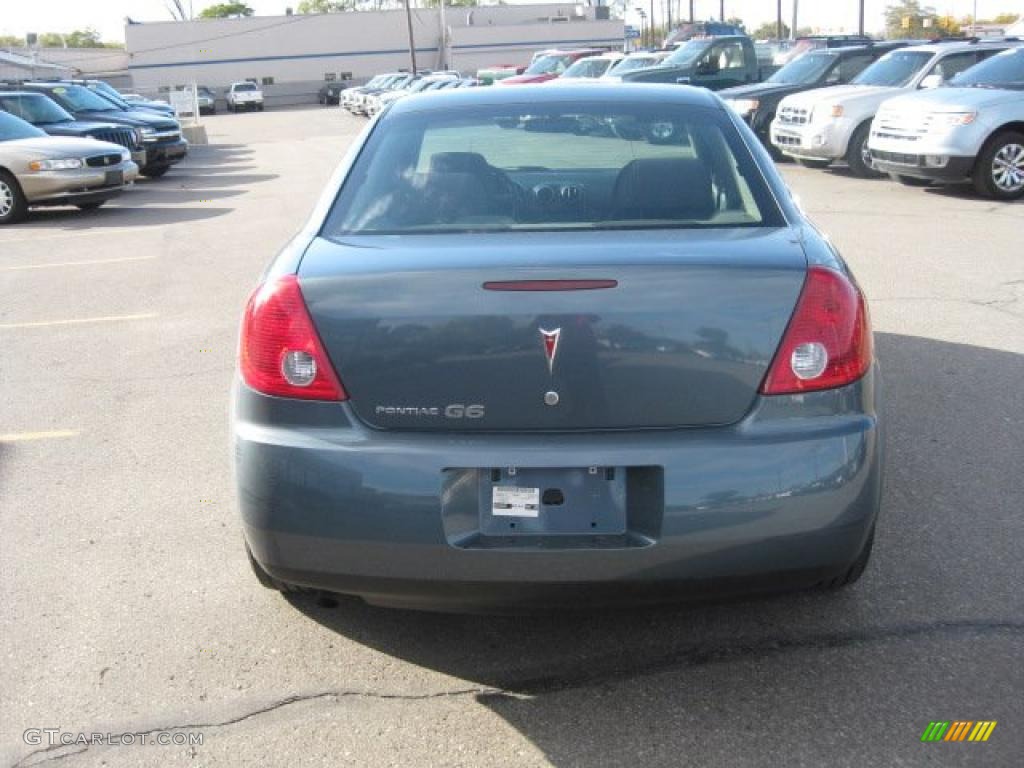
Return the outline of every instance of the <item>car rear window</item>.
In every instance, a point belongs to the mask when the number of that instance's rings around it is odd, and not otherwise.
[[[374,130],[349,173],[323,228],[326,236],[444,232],[750,226],[779,226],[783,216],[741,135],[723,111],[717,108],[658,104],[614,105],[602,104],[479,106],[408,112],[387,116]]]

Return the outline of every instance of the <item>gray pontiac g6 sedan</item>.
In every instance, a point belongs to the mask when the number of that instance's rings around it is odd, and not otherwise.
[[[273,261],[244,309],[232,428],[241,514],[250,563],[265,587],[351,593],[375,604],[455,610],[645,601],[779,588],[840,587],[858,580],[868,562],[880,503],[882,456],[878,374],[865,298],[841,256],[799,211],[755,136],[713,93],[681,86],[591,84],[584,86],[452,90],[404,99],[384,110],[349,151],[303,230]]]

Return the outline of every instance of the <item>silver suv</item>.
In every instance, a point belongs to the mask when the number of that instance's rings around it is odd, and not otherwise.
[[[932,182],[951,183],[971,181],[979,194],[996,199],[1012,199],[1024,196],[1024,47],[1017,47],[1003,52],[953,78],[950,87],[896,97],[883,104],[873,124],[869,145],[874,166],[906,184],[925,185]]]
[[[871,123],[881,103],[897,94],[938,87],[959,73],[1015,44],[1010,42],[944,41],[899,49],[884,55],[848,84],[794,94],[783,99],[771,127],[771,143],[783,153],[810,167],[826,167],[836,160],[845,160],[855,176],[868,177],[880,175],[873,167],[868,145]]]

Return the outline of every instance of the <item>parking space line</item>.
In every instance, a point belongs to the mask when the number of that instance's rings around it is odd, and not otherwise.
[[[0,267],[0,271],[26,270],[72,266],[98,265],[107,264],[138,261],[155,259],[155,256],[149,255],[147,256],[125,257],[87,260],[58,262]]]
[[[149,319],[157,317],[156,313],[137,314],[116,316],[108,316],[59,320],[0,324],[0,330],[8,330],[72,325]]]
[[[6,443],[75,437],[80,432],[72,430],[55,430],[51,431],[26,432],[0,434],[0,443]]]

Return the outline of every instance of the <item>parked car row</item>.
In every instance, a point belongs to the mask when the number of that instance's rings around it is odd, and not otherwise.
[[[994,41],[947,41],[904,47],[886,53],[847,84],[809,89],[782,98],[770,127],[770,141],[776,150],[808,167],[825,168],[837,161],[845,161],[854,175],[867,178],[888,174],[900,182],[915,185],[972,181],[979,194],[998,199],[1014,199],[1024,194],[1024,43],[1014,38]],[[732,101],[741,113],[748,105]],[[797,67],[815,53],[790,64]]]
[[[6,81],[0,85],[0,224],[12,223],[24,217],[30,206],[74,205],[85,210],[95,208],[120,192],[140,174],[158,179],[188,154],[188,144],[178,123],[168,112],[169,106],[161,102],[129,101],[103,81]]]
[[[404,72],[394,72],[377,75],[363,86],[344,90],[340,97],[340,104],[352,113],[372,117],[394,101],[416,93],[453,88],[475,87],[481,84],[477,78],[467,78],[455,71],[442,71],[438,72],[425,71],[415,74]]]

